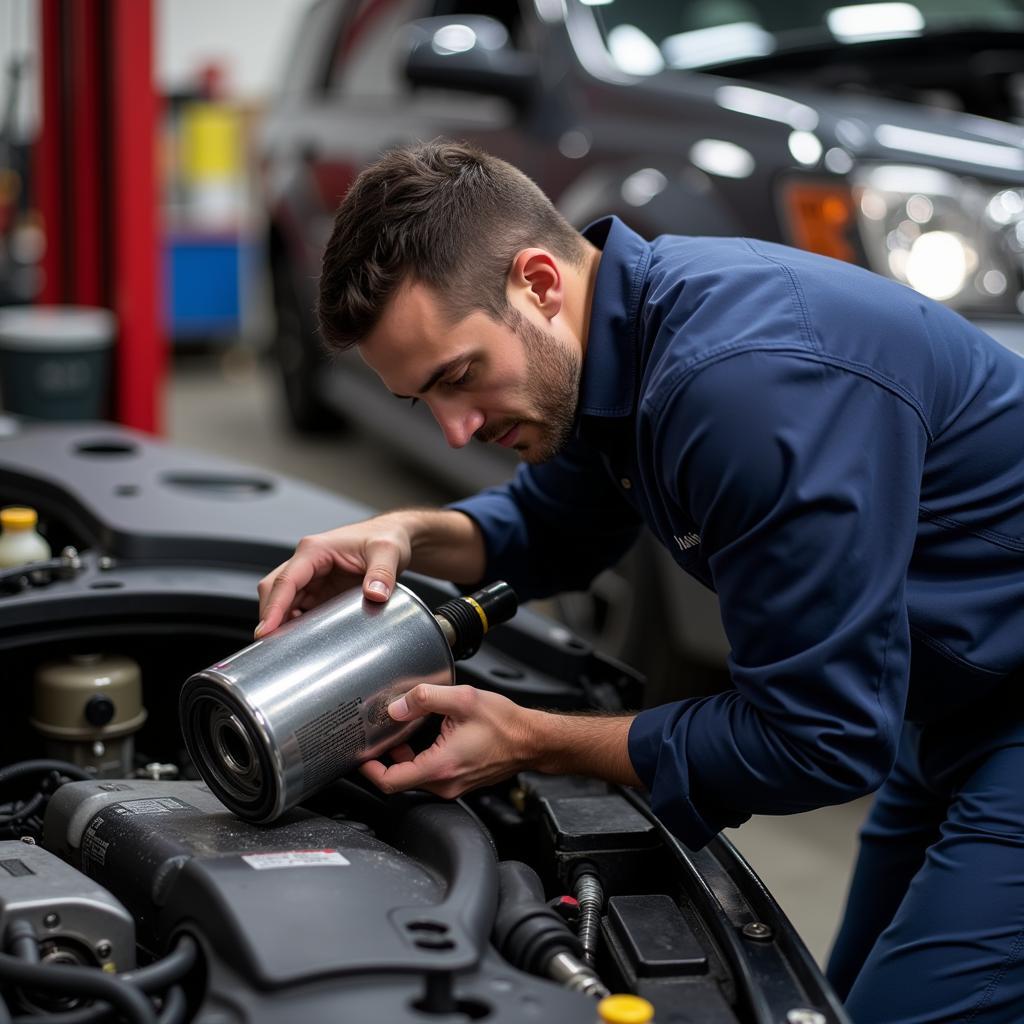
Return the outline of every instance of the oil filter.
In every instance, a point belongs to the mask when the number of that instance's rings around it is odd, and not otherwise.
[[[223,803],[242,818],[259,823],[270,822],[326,784],[360,764],[402,743],[421,722],[397,723],[387,713],[388,704],[419,683],[453,684],[455,660],[474,654],[487,629],[512,617],[518,604],[512,588],[499,581],[471,595],[446,601],[434,613],[410,590],[399,583],[387,603],[367,602],[358,589],[339,595],[188,679],[179,698],[181,723],[188,751],[204,780]]]

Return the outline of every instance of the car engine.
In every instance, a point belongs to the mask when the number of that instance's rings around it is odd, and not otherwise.
[[[186,677],[249,641],[256,610],[256,581],[289,554],[301,535],[360,518],[368,512],[332,494],[269,474],[175,448],[109,425],[18,427],[0,439],[0,504],[32,505],[58,558],[0,572],[0,647],[5,701],[0,737],[0,1020],[80,1024],[109,1020],[180,1022],[474,1021],[594,1023],[599,999],[611,992],[641,996],[653,1005],[657,1021],[829,1024],[847,1019],[800,939],[759,880],[726,839],[692,853],[661,825],[640,793],[591,780],[530,773],[451,802],[418,792],[386,797],[356,775],[335,781],[267,826],[239,820],[203,783],[186,753],[175,709]],[[614,712],[639,706],[641,679],[552,622],[527,610],[488,635],[477,655],[458,665],[458,679],[537,707]],[[447,584],[410,574],[402,580],[432,606],[455,593]],[[414,742],[430,743],[429,726]]]

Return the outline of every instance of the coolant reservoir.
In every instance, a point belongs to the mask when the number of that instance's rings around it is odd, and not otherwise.
[[[48,560],[51,556],[51,550],[47,542],[36,530],[38,518],[35,510],[29,507],[11,506],[0,510],[0,568],[10,568],[19,567],[31,562]]]
[[[31,723],[46,739],[48,756],[64,759],[95,772],[98,777],[127,777],[132,773],[134,756],[134,735],[146,720],[146,712],[142,705],[141,673],[138,663],[128,657],[90,653],[41,664],[35,674]]]

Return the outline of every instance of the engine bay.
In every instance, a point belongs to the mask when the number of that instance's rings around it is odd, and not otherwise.
[[[0,722],[0,1020],[73,1023],[111,1020],[180,1022],[343,1021],[595,1021],[597,999],[610,992],[641,996],[653,1005],[657,1021],[842,1023],[846,1017],[797,934],[747,864],[724,838],[692,853],[661,826],[640,793],[587,779],[529,773],[451,802],[421,792],[384,796],[356,775],[333,782],[268,826],[240,820],[207,789],[188,756],[177,718],[178,695],[187,676],[251,641],[258,578],[289,554],[301,535],[362,517],[367,511],[319,489],[168,446],[117,427],[25,426],[0,439],[0,505],[31,504],[59,559],[0,576],[0,642],[6,711]],[[545,617],[525,611],[487,636],[478,654],[457,666],[457,680],[493,690],[533,707],[613,712],[639,706],[642,680]],[[410,574],[402,581],[432,606],[456,593],[447,584]]]

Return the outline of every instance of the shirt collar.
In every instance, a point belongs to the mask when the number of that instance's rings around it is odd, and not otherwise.
[[[579,410],[584,416],[615,417],[631,416],[634,410],[637,357],[637,320],[643,284],[650,258],[650,245],[615,216],[608,216],[590,224],[581,234],[602,251],[591,305],[586,353],[581,377]]]

